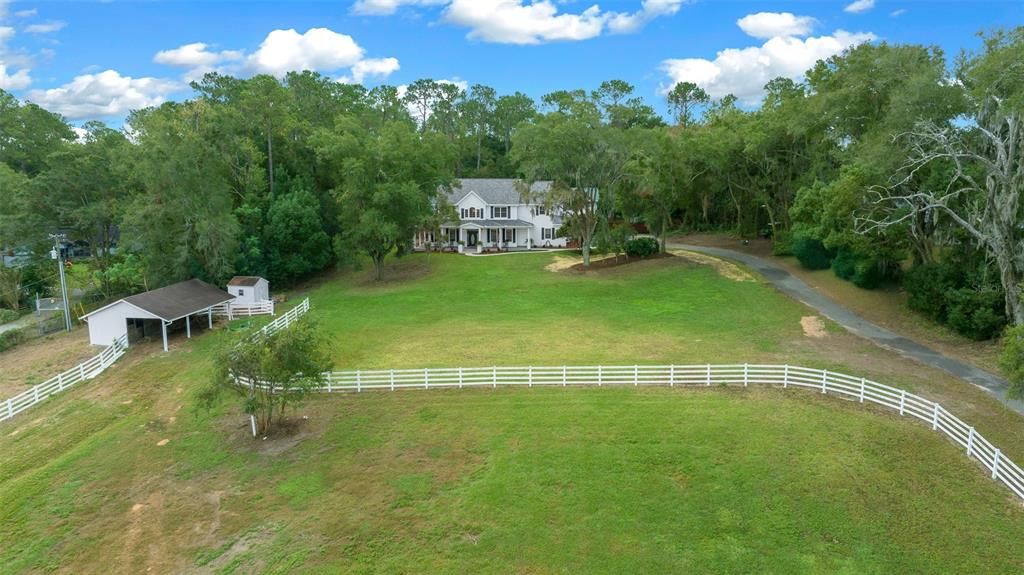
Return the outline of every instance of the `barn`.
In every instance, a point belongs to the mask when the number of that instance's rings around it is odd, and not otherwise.
[[[193,317],[206,315],[208,326],[212,328],[214,308],[235,299],[232,294],[197,279],[192,279],[124,298],[87,314],[79,318],[87,321],[91,345],[107,346],[120,336],[128,334],[129,342],[134,334],[145,334],[148,326],[158,325],[163,339],[164,351],[168,350],[167,329],[175,322],[183,319],[187,336],[191,338],[191,321]]]

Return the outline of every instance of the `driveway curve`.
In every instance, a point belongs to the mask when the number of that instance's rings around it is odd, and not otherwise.
[[[1000,399],[1005,405],[1024,415],[1024,401],[1008,398],[1009,385],[1006,380],[979,368],[948,356],[869,321],[821,293],[780,266],[758,256],[728,249],[676,243],[669,243],[670,248],[697,252],[740,262],[763,276],[783,293],[807,305],[853,333],[883,347],[932,367],[941,369],[988,391]]]

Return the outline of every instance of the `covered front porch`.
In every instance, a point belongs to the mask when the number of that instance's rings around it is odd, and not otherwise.
[[[449,246],[461,253],[481,253],[502,251],[527,250],[532,248],[532,224],[519,220],[465,220],[456,225],[442,227],[442,235],[447,241]]]

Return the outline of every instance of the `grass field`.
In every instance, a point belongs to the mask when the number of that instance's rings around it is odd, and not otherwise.
[[[315,398],[297,411],[292,428],[265,441],[251,441],[237,405],[228,401],[211,411],[194,411],[192,395],[210,375],[212,352],[227,340],[222,331],[191,341],[175,340],[168,355],[137,348],[100,378],[0,426],[0,563],[3,572],[428,573],[706,572],[711,573],[1010,573],[1024,570],[1018,547],[1024,522],[1023,508],[938,434],[899,416],[801,391],[722,389],[550,389],[414,391]],[[582,363],[788,361],[865,375],[937,398],[1020,461],[1024,456],[1021,420],[977,389],[883,352],[829,325],[826,338],[805,338],[799,322],[809,311],[758,282],[737,282],[682,260],[660,260],[586,274],[546,272],[550,254],[475,258],[437,255],[397,261],[382,286],[360,273],[332,277],[309,289],[314,314],[335,343],[333,354],[338,368]]]

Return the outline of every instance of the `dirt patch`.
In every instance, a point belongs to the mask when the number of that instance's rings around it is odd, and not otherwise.
[[[582,264],[583,259],[581,255],[574,253],[564,255],[557,255],[553,257],[553,261],[544,268],[548,271],[555,272],[559,272],[571,269],[575,266]],[[593,265],[603,260],[614,258],[614,256],[610,256],[591,257],[591,264]]]
[[[824,323],[822,321],[818,316],[806,316],[801,318],[800,322],[805,336],[812,338],[824,338],[827,334]]]
[[[670,250],[670,253],[676,256],[684,258],[692,262],[712,267],[718,274],[730,280],[744,282],[756,280],[753,276],[735,264],[724,260],[703,254],[682,250]]]
[[[659,259],[675,257],[674,254],[666,253],[658,253],[646,258],[628,258],[624,256],[617,256],[604,257],[596,260],[592,259],[590,267],[585,267],[582,262],[577,263],[568,268],[573,271],[582,272],[596,271],[636,263]]]

